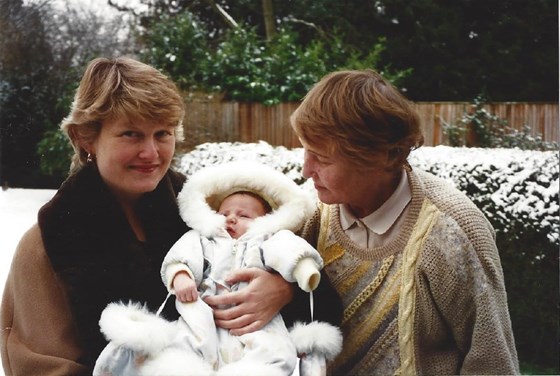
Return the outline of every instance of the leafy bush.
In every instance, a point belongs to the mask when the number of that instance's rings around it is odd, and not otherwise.
[[[508,294],[509,306],[519,358],[523,362],[554,370],[558,372],[560,330],[558,320],[558,300],[560,295],[558,283],[558,256],[560,224],[559,211],[559,156],[557,152],[545,151],[527,151],[515,149],[456,148],[445,146],[419,148],[411,154],[410,161],[412,166],[432,173],[444,179],[465,193],[483,211],[494,227]],[[176,161],[177,169],[188,175],[203,167],[232,160],[246,159],[257,160],[284,172],[300,185],[306,180],[301,175],[303,150],[272,146],[264,142],[254,144],[234,143],[208,143],[200,145],[189,153],[179,156]],[[308,189],[313,189],[313,185],[304,183]]]
[[[485,102],[482,97],[476,97],[469,109],[462,114],[454,123],[444,123],[443,130],[447,137],[450,146],[470,146],[488,148],[518,148],[524,150],[558,150],[558,144],[553,142],[545,142],[540,135],[534,136],[531,133],[531,129],[528,125],[524,125],[520,131],[509,126],[507,121],[494,114],[489,113],[484,107]]]
[[[46,131],[41,141],[37,145],[37,152],[41,158],[40,159],[40,169],[45,174],[53,176],[57,176],[64,180],[69,169],[71,158],[73,151],[65,134],[58,129]]]
[[[227,142],[217,143],[207,143],[199,145],[192,151],[176,158],[176,169],[188,176],[202,168],[230,161],[239,160],[255,160],[271,166],[287,175],[298,184],[302,185],[305,181],[301,173],[303,157],[303,148],[292,149],[288,149],[282,146],[273,146],[263,141],[256,143],[243,143],[239,142],[231,143]]]
[[[218,46],[210,61],[205,64],[203,68],[208,87],[214,91],[224,92],[227,99],[242,101],[254,101],[269,104],[278,103],[282,101],[293,101],[301,99],[309,87],[321,77],[328,69],[327,64],[320,59],[329,55],[322,43],[314,43],[305,49],[297,45],[296,40],[297,36],[288,30],[280,30],[271,42],[266,42],[259,37],[254,29],[245,29],[239,28],[228,32],[228,38]]]
[[[73,150],[66,135],[61,130],[58,123],[49,120],[46,124],[47,129],[44,133],[41,140],[37,143],[36,152],[40,158],[40,162],[39,166],[42,173],[55,178],[58,182],[57,186],[67,177],[73,153]],[[75,81],[67,84],[60,95],[56,99],[54,108],[60,115],[60,120],[71,107],[74,93],[78,85],[79,79]],[[69,75],[77,77],[80,75],[74,70],[70,70]]]
[[[540,232],[552,244],[559,244],[560,222],[558,216],[560,207],[558,202],[559,178],[558,153],[512,149],[455,148],[446,146],[438,146],[433,148],[423,147],[411,155],[410,162],[417,167],[443,178],[465,193],[485,214],[493,224],[498,235],[510,237],[514,241],[523,238],[528,233]],[[521,228],[517,227],[517,222],[523,222]]]
[[[178,83],[183,90],[217,92],[223,93],[225,99],[270,104],[300,100],[307,92],[322,76],[331,71],[346,68],[378,68],[381,53],[384,49],[385,40],[380,38],[368,53],[360,53],[346,44],[337,36],[321,37],[304,44],[300,42],[298,34],[290,28],[280,27],[272,39],[268,41],[262,38],[254,27],[244,25],[228,30],[220,42],[214,43],[205,25],[190,12],[186,11],[175,15],[165,15],[141,36],[145,46],[142,52],[143,59],[168,73],[173,80]],[[411,73],[410,69],[392,73],[390,67],[383,67],[382,73],[395,84]]]
[[[201,80],[199,67],[201,63],[209,59],[210,50],[206,43],[206,36],[208,32],[202,23],[191,12],[185,12],[177,16],[167,13],[162,14],[159,21],[151,26],[148,34],[140,38],[145,38],[146,48],[142,51],[141,56],[146,62],[168,73],[180,87],[191,87],[196,89]]]

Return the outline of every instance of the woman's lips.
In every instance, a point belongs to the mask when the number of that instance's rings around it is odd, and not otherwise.
[[[142,173],[150,173],[154,171],[158,168],[158,165],[150,164],[152,165],[138,165],[132,166],[132,169]]]
[[[320,185],[316,184],[314,184],[314,186],[317,191],[325,189],[324,188],[324,187]]]

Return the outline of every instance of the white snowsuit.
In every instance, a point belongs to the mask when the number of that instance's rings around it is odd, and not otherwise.
[[[111,342],[98,361],[96,369],[109,369],[107,363],[115,363],[115,353],[122,358],[123,346],[135,353],[147,353],[146,361],[141,359],[140,375],[159,374],[187,375],[191,374],[246,375],[292,375],[296,366],[298,353],[306,353],[310,356],[319,349],[321,359],[331,359],[341,350],[341,333],[329,324],[315,322],[297,327],[291,337],[279,313],[261,330],[241,336],[231,336],[229,331],[215,326],[212,310],[202,299],[206,296],[242,289],[245,283],[228,286],[224,278],[236,269],[254,267],[278,271],[288,282],[297,282],[301,289],[309,292],[317,287],[323,262],[318,252],[303,239],[293,234],[316,209],[315,199],[286,176],[266,166],[252,162],[232,162],[200,170],[189,179],[178,196],[178,200],[181,216],[192,229],[177,241],[164,260],[161,271],[163,281],[171,294],[173,277],[180,271],[186,271],[197,284],[200,296],[195,302],[183,303],[176,301],[176,307],[181,316],[176,322],[163,324],[159,331],[167,336],[171,345],[158,352],[155,347],[166,341],[151,330],[152,341],[143,347],[128,335],[124,337],[119,330],[108,332],[116,326],[113,322],[115,317],[130,316],[132,320],[144,321],[138,317],[148,313],[147,322],[155,321],[148,312],[126,311],[127,307],[109,306],[100,321],[101,329]],[[272,207],[272,212],[251,222],[246,233],[238,239],[232,239],[225,229],[225,217],[216,212],[222,200],[230,194],[239,191],[251,191],[264,198]],[[180,372],[180,364],[188,369]]]
[[[187,337],[194,350],[216,370],[236,362],[235,369],[241,369],[243,363],[247,368],[245,374],[270,374],[270,367],[278,368],[284,376],[292,373],[297,361],[297,351],[279,314],[261,330],[240,336],[230,335],[227,329],[217,328],[214,324],[212,310],[201,300],[206,296],[242,289],[245,283],[228,286],[224,279],[232,270],[249,267],[270,268],[279,272],[286,280],[293,282],[297,281],[309,291],[316,286],[310,286],[310,280],[317,280],[322,261],[319,255],[306,241],[287,230],[283,230],[275,234],[246,234],[236,240],[231,238],[227,232],[221,236],[210,238],[201,237],[197,231],[191,230],[180,239],[167,255],[162,268],[163,277],[169,288],[176,273],[182,270],[187,271],[199,287],[200,299],[191,303],[183,303],[176,301],[177,308],[188,329]],[[264,367],[259,373],[255,370],[260,364]]]
[[[177,308],[188,329],[188,339],[196,352],[215,369],[234,369],[247,374],[269,374],[275,371],[287,376],[293,372],[297,359],[297,351],[279,314],[261,330],[241,336],[232,336],[227,329],[217,328],[214,324],[212,310],[201,300],[206,296],[242,289],[246,283],[228,286],[224,279],[234,270],[252,267],[276,270],[289,282],[297,282],[304,291],[312,291],[318,284],[323,263],[319,253],[303,239],[293,233],[314,210],[313,199],[292,181],[280,173],[261,165],[232,163],[208,169],[194,175],[187,183],[178,197],[181,216],[192,229],[175,243],[164,260],[162,267],[162,279],[172,293],[172,280],[179,271],[186,271],[197,284],[200,297],[195,303],[177,303]],[[216,209],[224,198],[231,193],[244,190],[255,192],[265,199],[273,208],[272,212],[253,221],[245,234],[238,239],[232,239],[225,229],[225,217],[216,213]],[[216,223],[215,227],[211,228],[210,223]]]

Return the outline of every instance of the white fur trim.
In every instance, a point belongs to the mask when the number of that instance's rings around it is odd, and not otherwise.
[[[194,354],[175,348],[169,348],[148,358],[140,369],[139,376],[210,376],[215,375],[215,371],[202,359]]]
[[[300,322],[296,322],[290,330],[290,336],[297,349],[298,354],[309,354],[313,353],[323,355],[328,360],[334,359],[340,352],[342,348],[342,333],[337,327],[325,322],[316,321],[306,324]]]
[[[249,232],[276,232],[281,229],[288,229],[296,232],[316,209],[316,201],[311,192],[300,187],[292,180],[282,173],[269,166],[252,161],[235,161],[205,168],[194,173],[188,180],[177,198],[181,216],[188,226],[200,232],[202,236],[208,237],[216,234],[225,224],[225,217],[217,213],[215,208],[211,208],[211,203],[220,200],[224,194],[245,189],[261,194],[277,208],[267,215],[256,219],[250,226]]]
[[[170,344],[175,336],[176,328],[175,324],[157,316],[145,307],[137,303],[110,303],[104,310],[99,321],[101,331],[105,336],[107,340],[111,341],[118,346],[124,346],[132,350],[147,354],[157,353]]]

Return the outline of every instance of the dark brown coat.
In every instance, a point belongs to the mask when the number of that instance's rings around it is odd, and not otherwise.
[[[5,287],[0,316],[2,328],[2,361],[6,375],[90,375],[94,364],[106,342],[99,330],[98,321],[102,311],[110,302],[131,300],[146,304],[149,309],[156,310],[166,297],[167,292],[158,274],[163,258],[171,246],[188,229],[179,216],[175,198],[184,181],[184,176],[169,171],[155,190],[145,195],[137,207],[146,232],[147,241],[143,243],[138,241],[120,209],[94,167],[86,167],[63,184],[55,196],[39,212],[38,225],[34,225],[24,236],[17,247]],[[174,319],[176,314],[172,302],[167,311],[167,318]]]

